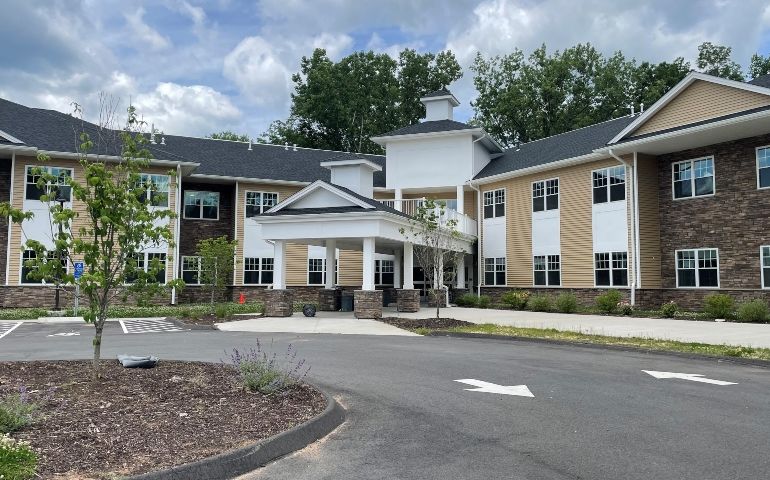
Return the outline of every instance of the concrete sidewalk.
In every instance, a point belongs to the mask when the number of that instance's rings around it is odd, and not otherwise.
[[[317,312],[316,317],[306,317],[301,313],[296,313],[292,316],[283,318],[267,317],[215,324],[219,330],[226,331],[288,333],[320,333],[343,334],[376,335],[420,336],[416,334],[378,321],[365,319],[356,319],[351,312]]]
[[[643,318],[534,312],[525,311],[495,310],[453,307],[441,310],[441,316],[479,324],[486,323],[519,327],[546,328],[609,336],[650,338],[721,345],[746,346],[770,348],[770,324],[756,324]],[[415,313],[388,312],[384,314],[406,318],[425,318],[435,314],[435,310],[424,308],[419,312]]]

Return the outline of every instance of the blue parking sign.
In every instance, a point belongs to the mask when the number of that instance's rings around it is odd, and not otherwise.
[[[74,262],[74,277],[76,280],[82,277],[83,271],[84,273],[84,262]]]

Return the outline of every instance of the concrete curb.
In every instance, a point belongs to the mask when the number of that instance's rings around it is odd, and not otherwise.
[[[248,473],[270,462],[307,446],[330,433],[345,421],[346,410],[328,394],[314,386],[318,390],[322,392],[327,402],[326,408],[322,413],[308,421],[291,429],[248,446],[190,463],[155,472],[129,477],[125,480],[188,480],[229,479]]]
[[[514,336],[475,333],[453,332],[431,332],[425,336],[438,337],[450,337],[472,339],[485,339],[518,342],[540,343],[564,346],[578,346],[576,347],[650,354],[700,360],[712,360],[737,364],[755,366],[766,368],[770,368],[770,360],[753,359],[680,352],[648,349],[640,347],[629,346],[596,344],[584,342]]]

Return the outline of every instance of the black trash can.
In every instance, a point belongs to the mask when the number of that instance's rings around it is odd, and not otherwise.
[[[352,312],[354,309],[354,297],[352,292],[343,292],[341,299],[341,311],[346,312]]]

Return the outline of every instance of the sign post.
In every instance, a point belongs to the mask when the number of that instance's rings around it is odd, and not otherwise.
[[[79,279],[81,278],[84,271],[84,262],[74,262],[74,277],[76,284],[75,293],[74,306],[73,310],[74,312],[74,316],[78,316],[79,298]]]

